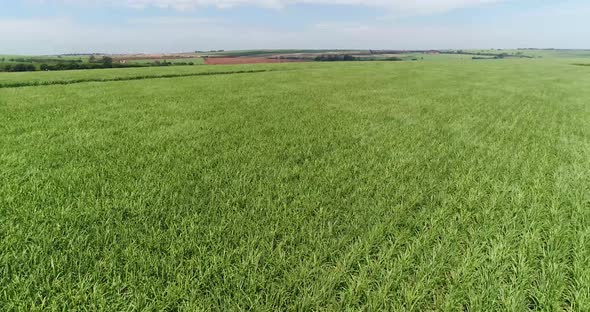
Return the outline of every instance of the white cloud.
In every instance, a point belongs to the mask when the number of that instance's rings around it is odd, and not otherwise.
[[[65,17],[43,18],[0,18],[0,54],[45,54],[83,52],[127,53],[142,52],[178,52],[217,49],[303,48],[380,49],[479,48],[549,47],[570,48],[588,48],[586,41],[579,39],[590,37],[587,17],[590,6],[566,5],[560,3],[521,12],[515,12],[491,19],[471,20],[454,23],[447,23],[439,21],[415,23],[400,19],[365,21],[329,21],[319,23],[278,28],[264,22],[252,24],[228,19],[189,15],[131,18],[115,23],[89,23],[79,19]],[[433,12],[449,9],[448,3],[444,6],[417,6],[435,1],[425,1],[416,1],[401,9],[425,12]],[[295,0],[283,2],[304,1],[323,1],[331,3],[362,3],[368,5],[368,1],[352,0]],[[137,0],[124,5],[154,5],[157,1]],[[457,0],[453,6],[468,5],[466,1]],[[165,2],[169,4],[176,1],[159,0],[160,6]],[[475,1],[469,1],[469,5],[475,5]],[[243,0],[242,4],[254,2]],[[476,1],[481,4],[490,2]],[[222,2],[209,0],[218,4]]]
[[[120,6],[136,8],[145,8],[149,7],[168,8],[182,10],[204,7],[231,8],[241,6],[253,6],[267,8],[284,8],[296,4],[314,4],[333,5],[374,7],[397,11],[401,13],[408,14],[414,13],[419,14],[425,14],[449,11],[454,9],[477,6],[506,1],[507,0],[37,0],[37,2],[54,2],[72,4],[88,4],[97,5]]]
[[[188,18],[159,17],[147,19],[140,18],[130,19],[125,24],[113,25],[99,25],[87,24],[68,18],[0,19],[0,33],[3,43],[0,47],[0,54],[49,54],[87,52],[123,53],[150,52],[185,52],[197,50],[224,49],[278,49],[282,48],[353,49],[413,49],[538,47],[588,48],[584,42],[577,39],[587,37],[587,28],[580,28],[575,35],[564,36],[564,31],[538,32],[539,27],[546,19],[531,19],[526,22],[532,25],[526,28],[506,23],[501,28],[495,24],[469,25],[423,25],[344,23],[327,22],[289,30],[274,30],[268,27],[257,27],[235,24],[229,21]],[[569,21],[577,24],[586,17]]]
[[[458,44],[459,40],[465,40],[467,31],[437,27],[421,27],[381,26],[358,24],[323,23],[293,30],[274,30],[270,28],[239,25],[220,21],[211,21],[195,18],[178,18],[162,17],[146,19],[131,19],[124,25],[94,25],[84,24],[72,19],[64,18],[0,20],[0,36],[5,44],[0,46],[0,54],[50,54],[84,52],[126,53],[147,52],[184,52],[198,50],[221,49],[246,49],[267,48],[271,49],[288,48],[333,48],[386,49],[446,47]],[[19,33],[14,33],[11,29],[19,29]]]

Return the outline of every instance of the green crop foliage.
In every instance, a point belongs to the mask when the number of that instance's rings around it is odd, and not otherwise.
[[[0,74],[0,153],[0,310],[210,311],[356,310],[425,311],[583,311],[590,306],[590,68],[571,65],[571,61],[517,59],[488,61],[302,63],[207,67],[146,68],[40,73]],[[35,81],[77,81],[66,85],[35,85]],[[187,75],[210,71],[226,72],[222,75]],[[10,87],[7,83],[28,82],[32,86]],[[158,77],[173,74],[188,74],[183,77]]]
[[[196,66],[172,67],[152,67],[88,70],[37,72],[4,73],[0,74],[0,88],[42,85],[67,84],[86,82],[96,82],[138,80],[150,78],[166,78],[231,73],[272,70],[287,69],[287,67],[275,66],[255,66],[249,65],[227,66],[204,67]]]

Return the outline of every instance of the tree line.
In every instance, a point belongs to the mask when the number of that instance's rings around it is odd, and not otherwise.
[[[377,58],[373,57],[369,57],[365,58],[361,57],[356,57],[352,55],[346,54],[323,54],[325,55],[320,55],[314,58],[315,61],[322,62],[345,61],[403,61],[403,59],[398,57]],[[411,60],[417,60],[416,58]]]
[[[324,62],[335,61],[356,61],[361,59],[350,55],[346,54],[342,55],[338,54],[326,54],[322,55],[319,55],[313,60],[318,61]]]
[[[156,61],[152,63],[142,64],[123,64],[114,62],[112,57],[104,56],[101,58],[97,58],[93,55],[89,57],[87,64],[77,60],[66,60],[44,59],[42,60],[45,61],[49,60],[52,62],[43,62],[37,66],[32,63],[28,63],[24,62],[12,64],[5,64],[0,66],[0,71],[5,72],[12,72],[43,71],[81,70],[92,69],[119,68],[144,67],[155,66],[188,65],[194,65],[194,62],[181,62],[177,63],[167,62],[166,60],[160,61]],[[8,59],[11,61],[19,62],[21,58]],[[0,58],[0,62],[5,60],[4,58]],[[40,59],[31,59],[37,61]],[[30,59],[22,59],[26,61]]]

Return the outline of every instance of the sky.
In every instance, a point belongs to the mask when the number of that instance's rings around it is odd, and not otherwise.
[[[460,49],[519,48],[590,48],[590,1],[585,0],[296,0],[0,0],[0,54],[19,54],[32,55],[74,53],[141,53],[186,52],[198,50],[292,49]]]

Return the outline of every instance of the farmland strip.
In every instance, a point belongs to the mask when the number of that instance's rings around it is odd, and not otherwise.
[[[127,81],[137,80],[154,79],[175,78],[184,77],[199,76],[222,75],[269,72],[272,71],[279,71],[279,69],[261,69],[259,70],[246,70],[234,71],[212,72],[189,73],[183,74],[148,75],[129,77],[121,77],[97,79],[85,79],[67,80],[45,81],[12,82],[4,83],[0,83],[0,89],[5,88],[36,87],[34,86],[62,85],[66,85],[90,82],[104,82]]]

